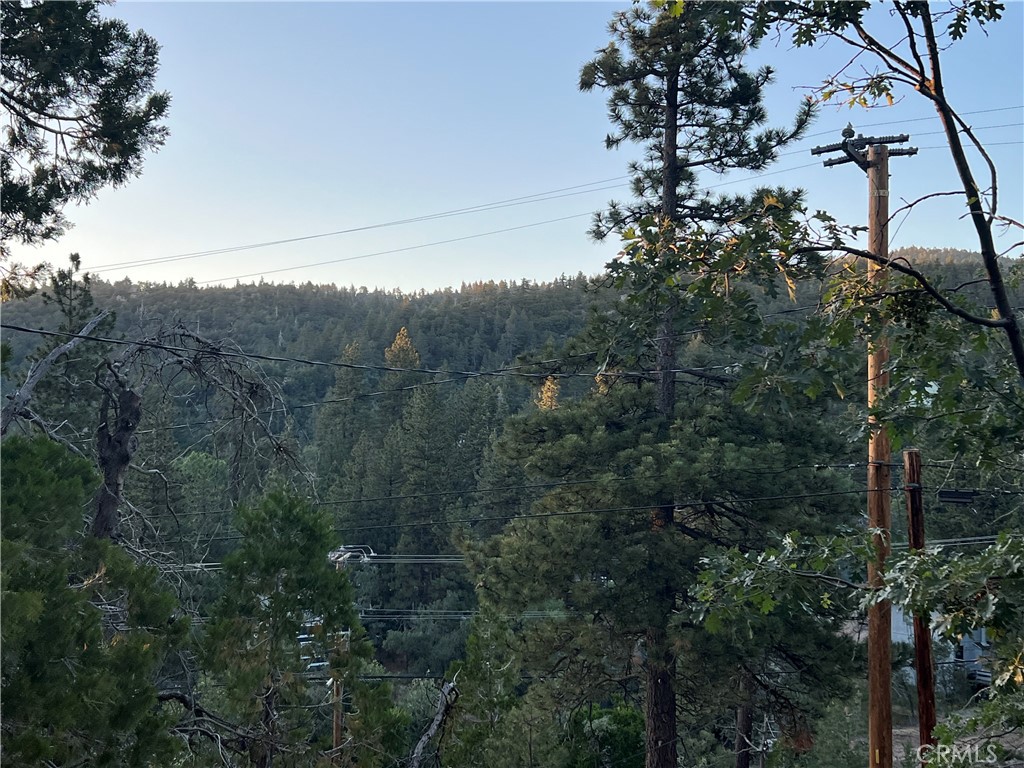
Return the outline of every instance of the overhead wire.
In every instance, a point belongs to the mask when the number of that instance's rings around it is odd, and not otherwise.
[[[541,202],[622,187],[622,183],[609,186],[595,186],[629,179],[627,175],[597,181],[524,196],[414,217],[315,234],[193,252],[163,257],[112,263],[101,265],[90,271],[97,273],[133,266],[148,266],[207,256],[261,248],[270,246],[323,238],[434,220],[471,213],[484,212],[536,202]],[[583,187],[596,187],[579,191]]]
[[[440,375],[444,374],[457,376],[457,379],[452,379],[449,381],[463,380],[483,376],[508,374],[508,371],[483,372],[455,372],[430,369],[407,369],[385,366],[366,366],[350,364],[336,363],[329,363],[325,361],[316,361],[297,358],[290,358],[274,356],[261,355],[253,353],[236,353],[228,351],[222,351],[219,353],[226,356],[277,362],[289,362],[300,363],[310,365],[324,365],[364,369],[382,371],[408,371],[436,375]],[[10,325],[4,324],[3,327],[12,330],[34,333],[39,333],[45,335],[62,335],[66,337],[72,337],[83,338],[110,343],[137,344],[144,346],[159,348],[174,351],[190,351],[185,348],[178,348],[166,345],[142,342],[128,342],[121,340],[89,336],[82,336],[75,334],[64,334],[56,332],[48,332],[36,329],[31,329]],[[571,375],[590,376],[593,374],[568,374],[564,373],[554,374],[539,374],[519,373],[518,375],[529,377],[547,377],[548,375],[565,376]],[[461,212],[467,212],[477,210],[485,206],[473,206],[468,208],[436,214],[438,216],[446,216]],[[587,214],[578,214],[578,215],[524,226],[535,226],[546,223],[574,218]],[[757,178],[774,173],[782,173],[796,170],[795,167],[790,169],[782,169],[765,174],[761,174],[752,178]],[[524,196],[523,198],[513,198],[502,203],[510,203],[514,201],[538,197],[541,193],[537,195]],[[1019,125],[1021,123],[1014,123],[1000,126],[983,126],[976,129],[1007,127]],[[336,401],[340,402],[345,400],[363,396],[371,396],[375,394],[386,394],[383,392],[378,393],[370,393],[367,395],[357,395],[350,398],[344,398]],[[441,242],[452,242],[484,235],[472,235],[464,238],[458,238]],[[730,180],[714,186],[722,186],[726,184],[736,183],[744,180]],[[312,404],[299,405],[295,407],[311,407],[324,403]],[[420,386],[437,383],[445,383],[443,382],[425,382],[416,386]],[[593,182],[593,183],[582,185],[577,185],[577,187],[587,186],[591,186],[601,182]],[[418,219],[403,220],[397,223],[403,223],[410,221],[419,220]],[[426,247],[430,245],[435,245],[440,243],[422,245],[412,247]],[[568,190],[576,188],[576,187],[566,187],[562,190]],[[676,371],[680,373],[688,373],[691,371]],[[510,229],[506,229],[499,232],[510,231]],[[292,267],[287,269],[294,269],[302,267]],[[1001,108],[1004,109],[1013,109],[1013,107]],[[1002,111],[1000,110],[983,110],[986,111]],[[369,228],[384,225],[374,225]],[[621,375],[630,375],[628,372]],[[246,275],[238,277],[245,277],[251,275]],[[495,233],[484,233],[485,235]],[[1008,142],[1011,143],[1020,143],[1018,142]],[[361,258],[359,257],[349,257],[352,258]],[[807,166],[799,166],[802,168]]]
[[[584,212],[538,222],[531,223],[438,241],[350,256],[310,263],[218,278],[197,282],[196,285],[205,285],[286,272],[359,260],[377,256],[394,254],[486,237],[574,219],[593,216],[598,211],[590,210]],[[711,189],[816,166],[817,161],[797,166],[761,173],[754,176],[727,180],[705,186]]]
[[[472,525],[477,523],[555,518],[607,513],[650,511],[651,504],[611,507],[579,509],[552,512],[526,513],[416,521],[386,524],[342,526],[334,528],[334,532],[339,534],[363,531],[414,528],[444,525]],[[752,497],[702,499],[681,500],[673,504],[677,508],[704,506],[710,504],[728,504],[732,505],[771,502],[792,501],[874,493],[903,492],[901,487],[876,489],[860,488],[838,491],[822,491]],[[204,542],[241,540],[245,537],[241,534],[203,537]]]
[[[272,355],[218,348],[204,351],[224,357],[265,362],[291,363],[319,367],[390,373],[409,373],[456,376],[468,378],[482,378],[490,376],[511,375],[532,378],[545,378],[550,375],[559,376],[569,376],[578,374],[567,374],[529,373],[516,371],[520,366],[481,372],[393,366],[361,364]],[[157,341],[120,339],[95,335],[31,328],[9,323],[0,322],[0,328],[25,333],[54,337],[76,339],[125,346],[134,346],[165,351],[195,354],[199,349],[166,344]]]
[[[427,554],[398,554],[394,555],[376,554],[361,558],[356,558],[346,561],[345,568],[360,565],[414,565],[465,564],[466,555],[440,553],[435,555]],[[926,541],[925,550],[955,546],[977,546],[994,544],[1000,539],[998,534],[980,536],[944,538]],[[218,572],[223,570],[223,562],[196,562],[171,565],[160,565],[157,569],[162,573],[195,573]],[[897,550],[909,549],[909,543],[905,541],[893,541],[890,547]],[[408,608],[403,611],[417,611],[422,609]]]
[[[168,256],[108,263],[99,265],[91,271],[96,274],[123,268],[157,265],[183,260],[256,249],[297,242],[301,242],[428,221],[481,212],[618,188],[626,185],[619,183],[608,186],[597,186],[628,180],[628,175],[608,178],[535,193],[428,214],[312,234],[175,254]],[[864,124],[860,127],[872,127],[933,120],[936,116],[924,117]],[[1017,110],[1022,109],[1024,105],[1013,106],[965,112],[961,116]],[[805,135],[799,141],[835,133],[838,129]],[[979,126],[971,129],[975,131],[1020,125],[1016,123],[997,126]],[[802,154],[807,150],[795,150],[777,155],[781,157]],[[372,255],[381,255],[395,251],[385,251],[351,258],[367,258]],[[710,187],[734,183],[741,180],[730,180]],[[751,180],[767,174],[760,174],[746,179]],[[485,236],[492,233],[484,233],[470,237]],[[801,166],[787,170],[796,170],[807,166]],[[229,277],[219,280],[229,280],[237,278]],[[589,213],[568,217],[575,218]]]
[[[608,475],[576,480],[566,480],[543,483],[526,483],[502,486],[469,488],[444,491],[330,500],[320,500],[309,502],[316,507],[325,507],[371,503],[398,502],[443,498],[455,496],[474,496],[515,491],[546,490],[577,487],[607,483],[621,483],[636,480],[650,481],[665,478],[666,472],[652,475]],[[816,463],[792,465],[786,467],[754,469],[737,468],[731,471],[758,476],[771,475],[776,476],[797,470],[864,469],[867,463],[842,463],[836,464]],[[195,512],[151,513],[146,518],[174,517],[178,518],[196,515],[227,514],[233,510],[227,509],[213,511],[205,510]],[[467,510],[491,507],[486,502],[480,502],[464,506]]]
[[[186,259],[237,252],[339,236],[343,234],[487,211],[587,194],[626,185],[622,182],[603,187],[597,185],[630,177],[619,176],[606,179],[563,187],[531,195],[413,217],[275,240],[161,257],[100,265],[91,271],[97,273],[136,266],[148,266]],[[394,254],[493,236],[499,234],[594,215],[594,210],[562,217],[470,234],[462,237],[310,263],[233,275],[197,283],[197,285],[208,285],[307,268]],[[708,189],[816,166],[817,162],[709,184]],[[977,131],[1018,126],[1022,123],[1009,123],[991,126],[978,126],[971,130]],[[968,113],[966,115],[1022,109],[1017,106]],[[869,125],[888,125],[930,119],[930,117],[887,123],[874,123]],[[806,149],[778,154],[779,158],[804,154]],[[938,135],[944,131],[933,131],[918,135]],[[1022,143],[1017,141],[995,143],[991,145]],[[826,134],[818,133],[804,138]],[[595,187],[586,190],[580,187]]]
[[[217,348],[210,350],[202,350],[211,354],[230,358],[266,362],[290,363],[321,367],[390,373],[409,373],[450,376],[469,379],[508,376],[534,379],[583,377],[592,378],[595,373],[571,372],[554,372],[532,373],[519,370],[529,365],[521,365],[487,371],[457,371],[441,369],[403,367],[396,366],[361,364],[272,355]],[[200,349],[185,347],[144,340],[118,339],[87,334],[31,328],[9,323],[0,322],[0,329],[45,336],[85,340],[124,346],[133,346],[173,352],[194,354]],[[721,369],[728,366],[708,366],[672,369],[667,373],[686,374]],[[648,377],[653,374],[648,371],[615,371],[617,377]]]
[[[937,113],[931,115],[915,118],[907,118],[899,120],[870,123],[862,123],[859,128],[877,127],[917,122],[930,121],[938,119]],[[1016,105],[1003,107],[969,111],[958,113],[961,116],[965,116],[1019,110],[1024,109],[1024,105]],[[834,135],[839,129],[828,130],[805,135],[802,139],[814,138],[827,135]]]
[[[197,285],[209,285],[241,280],[248,278],[279,274],[305,269],[355,261],[380,256],[401,253],[492,236],[595,215],[597,209],[555,218],[442,240],[390,249],[302,264],[216,278],[196,282]],[[705,185],[704,189],[714,189],[735,184],[755,181],[775,175],[819,166],[818,161],[795,166]],[[1011,142],[992,142],[991,146],[1018,144],[1024,143],[1020,141]],[[943,145],[921,147],[917,149],[943,149]],[[803,154],[807,150],[799,150],[779,155]],[[974,130],[984,130],[984,126]]]
[[[532,378],[559,378],[580,377],[591,378],[597,373],[553,371],[535,374],[516,374],[520,369],[559,364],[596,355],[597,351],[587,352],[484,371],[472,372],[454,372],[435,369],[416,369],[354,364],[278,356],[270,357],[240,351],[232,355],[273,362],[353,369],[377,372],[419,373],[434,375],[452,374],[450,378],[434,380],[335,398],[326,398],[320,401],[260,410],[259,415],[269,415],[380,396],[399,393],[442,384],[463,382],[475,378],[521,375]],[[184,349],[156,343],[134,341],[29,328],[0,322],[0,328],[38,335],[72,338],[125,345],[135,344],[179,353]],[[231,421],[231,417],[224,417],[137,430],[137,434],[148,434],[159,431],[193,428]],[[682,375],[697,376],[701,373],[727,369],[728,365],[679,368],[673,372]],[[764,317],[794,313],[814,309],[814,304],[768,313]],[[623,371],[615,374],[627,377],[647,377],[650,373]],[[699,333],[701,329],[683,332],[679,335]],[[87,439],[71,442],[88,443]]]
[[[196,281],[196,285],[204,285],[259,276],[276,274],[315,267],[354,261],[384,255],[388,255],[444,245],[485,237],[517,231],[592,215],[592,211],[574,214],[556,218],[488,231],[480,233],[396,248],[300,265],[279,268],[201,281]]]

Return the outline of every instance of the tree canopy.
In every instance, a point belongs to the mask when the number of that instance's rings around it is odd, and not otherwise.
[[[62,211],[69,203],[89,202],[104,185],[120,186],[140,174],[146,153],[162,146],[169,132],[161,122],[168,112],[171,96],[155,89],[159,44],[142,31],[131,31],[123,21],[102,17],[101,2],[89,1],[50,3],[37,1],[4,3],[0,48],[0,102],[6,123],[0,148],[0,179],[4,203],[0,220],[0,254],[7,262],[12,241],[33,244],[58,238],[69,225]],[[19,284],[19,270],[10,263],[3,265],[3,297],[8,298]]]

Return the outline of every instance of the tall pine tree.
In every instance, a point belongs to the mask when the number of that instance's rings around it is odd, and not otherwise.
[[[610,205],[608,212],[597,215],[592,233],[601,238],[616,230],[628,240],[622,259],[610,265],[610,272],[630,294],[631,303],[641,316],[630,325],[656,341],[651,352],[657,372],[656,408],[648,416],[654,442],[665,446],[676,408],[676,334],[684,327],[697,325],[709,318],[708,293],[693,274],[724,258],[733,261],[733,271],[743,272],[742,256],[733,247],[743,220],[789,206],[797,196],[784,190],[747,197],[715,196],[700,186],[699,171],[718,175],[735,169],[760,170],[774,160],[779,149],[802,134],[813,113],[807,102],[791,130],[767,129],[762,93],[773,75],[767,67],[751,72],[743,64],[748,44],[738,6],[718,3],[686,3],[681,13],[640,4],[615,16],[609,27],[614,41],[582,69],[579,86],[586,91],[600,86],[609,93],[609,118],[617,130],[606,139],[609,149],[628,141],[644,147],[644,160],[631,166],[635,203]],[[645,712],[647,768],[669,768],[677,763],[676,690],[676,653],[668,638],[668,620],[675,609],[679,587],[668,568],[654,567],[646,577],[651,585],[645,613]],[[650,530],[655,536],[645,545],[655,565],[673,549],[664,541],[677,526],[675,489],[665,488],[637,498],[651,504]]]

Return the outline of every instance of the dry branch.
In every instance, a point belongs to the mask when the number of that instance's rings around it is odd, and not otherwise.
[[[9,425],[16,417],[26,417],[26,410],[32,396],[35,387],[59,358],[71,352],[76,347],[109,315],[109,311],[103,311],[87,323],[76,336],[51,351],[46,357],[32,365],[24,383],[10,398],[10,402],[0,411],[0,435],[6,434]]]

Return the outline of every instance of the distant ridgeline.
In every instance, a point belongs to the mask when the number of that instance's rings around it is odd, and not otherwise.
[[[181,324],[212,341],[229,341],[247,353],[336,362],[345,353],[347,362],[371,366],[384,366],[384,351],[392,344],[399,329],[406,328],[423,368],[454,371],[492,371],[513,366],[519,354],[554,352],[584,328],[590,307],[610,306],[614,293],[581,274],[544,283],[506,281],[464,284],[460,288],[411,293],[317,284],[242,284],[231,287],[199,287],[190,279],[179,284],[92,281],[92,292],[96,307],[116,311],[117,321],[111,336],[137,340],[160,324]],[[960,250],[907,247],[894,250],[891,255],[921,268],[947,289],[983,278],[978,254]],[[335,371],[325,366],[264,362],[263,369],[281,384],[285,401],[290,405],[320,402],[334,381]],[[61,327],[59,311],[39,295],[4,305],[4,322],[43,330]],[[4,372],[4,391],[24,376],[27,357],[44,339],[37,335],[5,331],[3,337],[13,354]],[[511,378],[504,388],[513,411],[532,396],[530,387]],[[971,284],[960,293],[985,305],[988,299],[984,284]],[[816,286],[799,286],[799,305],[813,304]],[[300,434],[310,426],[308,409],[293,413]],[[783,290],[778,298],[768,301],[768,310],[792,308]],[[371,387],[381,375],[370,372],[365,383]],[[1015,303],[1020,304],[1022,287],[1016,285]]]
[[[507,368],[524,352],[558,347],[584,327],[590,303],[603,300],[591,281],[580,274],[546,283],[510,282],[464,284],[458,289],[410,293],[307,283],[299,285],[254,284],[199,288],[191,280],[178,284],[92,281],[92,294],[97,308],[114,310],[118,319],[111,337],[137,339],[160,324],[181,324],[212,341],[226,340],[248,353],[324,361],[338,361],[346,349],[358,350],[347,362],[373,366],[385,365],[384,350],[392,344],[399,329],[406,327],[424,368],[477,372]],[[266,372],[281,383],[288,404],[316,402],[323,398],[336,374],[330,367],[264,362]],[[50,330],[61,326],[60,312],[37,295],[3,306],[5,323]],[[2,336],[13,352],[10,367],[5,370],[4,390],[23,376],[26,357],[44,341],[42,336],[6,331]],[[530,397],[525,387],[519,397]]]

